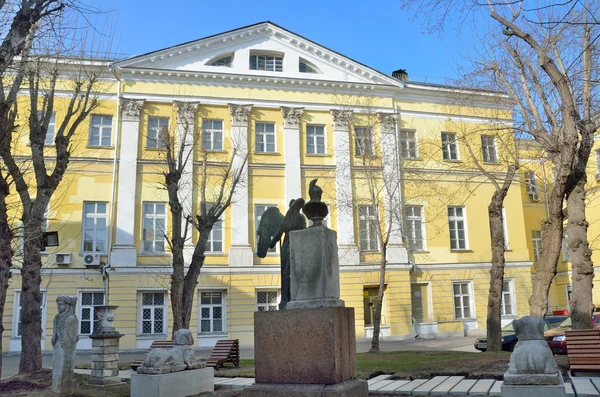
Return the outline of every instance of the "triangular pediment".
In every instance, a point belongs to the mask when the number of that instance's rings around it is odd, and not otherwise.
[[[402,82],[287,30],[268,21],[167,48],[115,63],[116,68],[127,70],[175,71],[185,73],[210,73],[291,79],[303,79],[367,84],[403,86]]]

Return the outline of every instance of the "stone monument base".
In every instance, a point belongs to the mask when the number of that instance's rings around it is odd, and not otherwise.
[[[333,385],[317,384],[255,384],[245,389],[242,393],[242,397],[260,397],[264,396],[273,397],[363,397],[368,395],[368,385],[366,381],[358,379],[351,379]]]
[[[92,365],[91,376],[88,380],[88,383],[94,385],[109,385],[122,382],[119,373],[119,340],[123,335],[116,332],[111,333],[93,334],[89,336],[92,341]]]
[[[131,397],[184,397],[210,391],[214,391],[214,370],[210,367],[156,375],[138,374],[134,373],[131,377]]]
[[[527,376],[534,379],[530,379],[530,384],[503,384],[501,388],[501,397],[529,397],[533,396],[556,397],[566,397],[566,393],[564,383],[562,376],[559,371],[558,376],[558,384],[543,384],[535,383],[543,380],[540,378],[536,379],[534,378],[540,375],[533,374],[529,375],[518,375],[522,377]],[[505,378],[506,380],[506,373]]]

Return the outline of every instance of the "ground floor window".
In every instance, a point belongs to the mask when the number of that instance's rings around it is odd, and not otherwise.
[[[15,297],[14,306],[16,310],[13,316],[14,323],[13,328],[17,332],[14,332],[14,336],[21,337],[22,328],[21,321],[21,291],[15,293]],[[46,292],[42,290],[41,295],[41,303],[40,308],[41,314],[42,332],[42,336],[46,335],[45,334],[45,327],[44,323],[45,315],[45,308]]]
[[[226,330],[225,317],[225,292],[217,291],[200,291],[200,333],[222,333]]]
[[[98,320],[96,320],[95,307],[98,306],[104,305],[104,292],[81,292],[80,297],[79,327],[79,334],[84,335],[88,335],[93,334],[98,325]]]
[[[501,308],[501,315],[505,316],[512,315],[516,314],[516,308],[514,302],[515,302],[514,297],[514,281],[511,279],[503,281],[502,291]]]
[[[274,290],[266,290],[262,291],[256,291],[257,307],[257,311],[273,311],[278,309],[278,291]]]
[[[140,334],[166,334],[166,300],[164,292],[160,291],[161,292],[142,292],[140,297],[141,301],[140,310]]]
[[[472,303],[473,299],[472,294],[472,285],[471,281],[462,281],[458,282],[453,282],[453,291],[454,303],[455,319],[464,319],[471,318],[475,317],[474,310],[472,310]]]
[[[378,294],[379,286],[367,286],[369,287],[364,287],[363,292],[364,314],[364,326],[373,326],[375,317],[378,300]],[[385,290],[384,293],[384,298],[381,317],[380,325],[386,324],[385,307]]]

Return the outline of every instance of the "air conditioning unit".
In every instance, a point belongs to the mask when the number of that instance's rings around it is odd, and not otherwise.
[[[59,265],[67,265],[71,264],[71,254],[69,253],[57,253],[55,254],[56,264]]]
[[[100,254],[85,254],[83,260],[84,258],[84,264],[87,266],[99,266],[101,261],[100,260]]]

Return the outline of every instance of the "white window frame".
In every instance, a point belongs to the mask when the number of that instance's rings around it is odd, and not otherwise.
[[[83,336],[88,336],[93,334],[95,326],[95,306],[102,306],[93,304],[94,297],[92,294],[92,305],[83,305],[83,294],[89,293],[96,294],[100,293],[103,294],[103,301],[102,305],[106,305],[106,295],[104,290],[98,289],[94,289],[90,290],[82,290],[78,291],[77,313],[78,319],[78,335]],[[82,325],[82,321],[90,321],[90,333],[82,333],[81,330]],[[82,313],[85,308],[90,308],[90,320],[84,320]]]
[[[265,53],[250,53],[249,60],[249,70],[281,72],[283,71],[283,54]],[[253,67],[252,63],[253,61],[252,57],[256,57],[256,67]],[[264,68],[260,68],[260,58],[263,58]],[[271,67],[268,65],[271,64]]]
[[[368,126],[354,126],[354,131],[355,157],[371,157],[375,156],[373,129]],[[368,141],[366,146],[361,140],[366,138]]]
[[[455,320],[465,320],[476,319],[476,313],[474,303],[473,284],[473,280],[452,280],[452,295],[453,313]],[[466,294],[462,293],[462,286],[461,289],[461,293],[457,295],[454,291],[454,286],[457,284],[468,284],[468,293]],[[461,311],[461,317],[456,317],[456,311],[455,298],[457,297],[461,297],[461,305],[460,307]],[[468,317],[464,315],[464,296],[468,296],[469,300],[469,306],[470,312]]]
[[[91,114],[90,117],[90,125],[88,137],[88,146],[95,147],[112,147],[112,126],[113,122],[112,115],[100,114]],[[92,128],[98,128],[99,131],[98,142],[99,143],[95,144],[92,141]],[[106,145],[102,143],[104,137],[105,139],[107,134],[110,142]],[[100,119],[98,124],[94,124],[94,118],[98,118]],[[105,119],[107,119],[111,122],[108,124],[104,124]]]
[[[153,150],[162,150],[166,148],[166,142],[163,141],[160,135],[162,128],[166,125],[168,130],[170,127],[170,117],[161,117],[149,116],[147,120],[147,130],[146,143],[145,148]],[[153,127],[150,125],[153,120],[157,120],[157,127]]]
[[[498,164],[498,154],[496,144],[496,137],[492,135],[481,135],[482,155],[482,159],[484,163],[489,163]],[[491,140],[491,143],[488,141]]]
[[[600,149],[595,151],[596,170],[596,174],[595,178],[598,179],[600,179]]]
[[[258,208],[261,207],[265,207],[263,213],[267,209],[271,207],[278,207],[278,205],[274,204],[255,204],[254,207],[255,232],[255,241],[256,249],[258,246],[258,230],[261,218],[262,218],[262,213],[259,217],[258,215]],[[278,244],[273,248],[269,248],[267,252],[267,255],[272,254],[276,254],[278,251]]]
[[[563,235],[561,244],[562,254],[562,262],[566,262],[570,261],[570,254],[568,248],[568,232],[567,227],[563,228]]]
[[[540,199],[539,192],[539,188],[537,182],[537,176],[535,172],[531,171],[525,171],[524,174],[525,179],[526,191],[532,201],[539,201]]]
[[[20,301],[21,295],[21,289],[15,289],[14,292],[13,310],[12,329],[12,334],[11,338],[16,339],[21,339],[21,335],[19,333],[19,327],[21,311],[21,305]],[[42,337],[45,337],[46,323],[47,292],[45,288],[41,290],[42,298],[41,313]]]
[[[376,228],[378,227],[376,223],[378,218],[375,211],[378,211],[377,207],[370,205],[359,205],[358,208],[359,230],[359,248],[361,252],[380,252],[379,239]],[[366,232],[366,239],[368,242],[368,247],[363,247],[361,243],[363,239],[360,237]],[[372,247],[371,244],[372,233],[375,233],[375,241],[376,247]],[[363,232],[363,224],[365,228]]]
[[[259,306],[260,307],[266,308],[270,306],[275,306],[275,311],[279,309],[279,305],[281,301],[281,293],[280,289],[272,288],[256,288],[255,293],[255,305],[256,303],[255,311],[274,311],[272,310],[259,310]],[[272,303],[258,303],[258,293],[267,293],[267,299],[269,293],[275,293],[277,296],[277,300],[274,304]]]
[[[277,153],[277,126],[275,122],[263,121],[255,121],[255,153]],[[267,136],[273,136],[273,151],[268,150],[268,144]],[[263,126],[262,131],[259,131],[259,125],[262,126],[273,125],[273,131],[265,131],[265,128]],[[259,139],[263,146],[263,150],[259,150]]]
[[[107,252],[106,246],[108,238],[109,222],[108,215],[110,211],[109,203],[104,201],[84,201],[82,211],[82,227],[81,250],[82,253],[89,253],[106,254]],[[90,251],[85,251],[85,220],[87,217],[94,218],[94,237],[92,243],[94,250]],[[105,251],[96,251],[97,238],[98,234],[96,227],[97,223],[97,219],[102,218],[106,219],[106,232],[104,241],[105,245]],[[90,214],[86,214],[85,209],[86,204],[95,204],[95,212]],[[105,204],[106,208],[106,213],[102,214],[97,212],[98,204]]]
[[[400,157],[403,159],[417,159],[419,155],[418,138],[416,129],[401,129],[399,132],[399,139]],[[413,134],[411,139],[410,134]]]
[[[460,154],[458,142],[457,135],[456,133],[448,132],[441,132],[442,149],[443,159],[445,161],[460,161]]]
[[[404,205],[404,211],[405,233],[409,247],[413,252],[422,252],[427,250],[425,221],[424,206],[420,205]],[[420,225],[422,245],[420,248],[417,248],[415,243],[416,239],[415,230],[416,232],[415,222],[420,222]],[[420,216],[411,215],[407,214],[407,208],[420,208]]]
[[[321,124],[306,124],[306,153],[310,155],[324,155],[327,153],[326,130],[326,126]],[[322,138],[323,142],[322,147],[322,151],[319,151],[318,138]],[[321,133],[317,135],[317,131],[318,127],[322,129]],[[312,142],[312,151],[311,153],[309,142],[313,141]],[[313,133],[309,133],[312,127]]]
[[[222,219],[220,219],[214,223],[206,243],[205,253],[209,254],[218,254],[224,252],[224,223]],[[216,250],[214,246],[217,242],[221,242],[221,250]],[[207,203],[207,211],[215,204],[213,203]]]
[[[156,243],[162,241],[156,238],[156,232],[157,228],[156,226],[157,220],[162,219],[166,230],[167,226],[167,221],[168,203],[160,202],[142,202],[142,253],[147,254],[164,254],[166,251],[166,239],[164,236],[167,232],[163,230],[162,240],[163,244],[163,250],[156,250]],[[152,220],[153,225],[153,229],[144,228],[144,224],[146,219]],[[157,208],[158,204],[164,206],[164,214],[157,214]],[[146,205],[153,205],[153,213],[146,213]],[[152,230],[152,240],[147,239],[148,230]],[[152,246],[151,249],[146,249],[146,242],[151,242]]]
[[[450,249],[453,251],[460,251],[469,250],[468,227],[466,206],[448,206],[448,221],[449,227]],[[460,247],[460,240],[458,237],[458,222],[463,221],[464,237],[464,247]],[[454,224],[455,229],[455,233],[456,239],[455,238],[456,247],[452,249],[452,242],[451,229]],[[456,209],[458,208],[462,208],[462,216],[457,216],[455,211],[454,215],[450,215],[450,209]]]
[[[45,138],[44,139],[44,146],[52,146],[55,144],[54,140],[55,136],[56,118],[56,112],[52,112],[52,113],[48,126]],[[38,111],[37,115],[38,119],[38,120],[41,124],[42,111]]]
[[[234,58],[234,54],[232,53],[228,53],[230,54],[223,54],[218,57],[214,58],[211,59],[207,64],[207,66],[224,67],[232,67]]]
[[[167,291],[163,290],[138,290],[138,327],[137,325],[138,336],[147,336],[166,335],[168,330],[168,296]],[[155,308],[163,308],[163,333],[144,333],[143,330],[143,313],[144,309],[151,309],[151,321],[152,331],[154,331],[155,319],[154,312]],[[162,306],[158,305],[143,305],[143,294],[150,294],[148,293],[157,294],[163,294],[164,297]]]
[[[504,278],[501,294],[501,316],[513,316],[517,315],[518,311],[516,305],[517,305],[515,293],[514,283],[514,279],[510,279]],[[505,310],[505,302],[507,294],[511,304],[511,312],[507,313]],[[504,285],[506,282],[508,285],[508,291],[504,291]]]
[[[543,249],[543,231],[539,230],[532,230],[532,239],[533,251],[534,261],[538,261]],[[537,234],[539,234],[539,238],[538,236]]]
[[[223,141],[224,119],[203,119],[202,126],[202,150],[209,151],[223,151]],[[219,141],[214,139],[216,134],[220,136],[220,145],[216,145]],[[215,128],[215,122],[220,122],[221,128]]]
[[[570,308],[570,302],[572,294],[572,284],[566,284],[565,287],[566,298],[567,304],[567,308],[571,309]]]
[[[227,334],[227,291],[223,289],[203,289],[198,291],[198,335],[218,335]],[[202,293],[221,293],[221,304],[202,304]],[[210,315],[208,319],[210,322],[210,326],[211,330],[207,332],[202,331],[202,308],[209,308]],[[214,307],[221,307],[221,320],[222,322],[221,331],[214,331]]]

